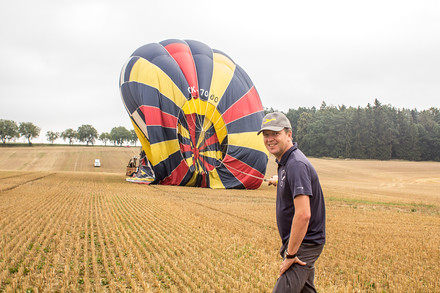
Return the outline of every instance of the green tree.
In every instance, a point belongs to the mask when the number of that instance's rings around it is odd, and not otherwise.
[[[436,121],[438,113],[438,109],[432,108],[431,109],[420,112],[418,118],[419,123],[418,124],[419,136],[421,152],[421,160],[429,160],[440,161],[440,124]]]
[[[132,136],[131,132],[124,127],[122,126],[118,126],[120,127],[116,127],[112,128],[111,133],[110,131],[111,139],[115,145],[117,144],[122,146],[122,144],[126,141],[130,141],[132,137]]]
[[[395,120],[396,126],[396,130],[398,134],[395,142],[393,148],[393,158],[399,159],[412,160],[420,160],[419,134],[416,124],[412,123],[412,119],[411,112],[403,110],[398,110]]]
[[[32,123],[30,122],[21,122],[18,130],[21,136],[25,137],[28,141],[29,145],[32,145],[31,140],[33,138],[34,138],[38,137],[40,132],[40,128]]]
[[[299,147],[307,154],[309,149],[310,151],[312,143],[312,139],[310,131],[310,126],[313,120],[313,114],[309,112],[302,112],[298,120],[297,127],[297,139]]]
[[[46,136],[49,141],[53,144],[55,140],[59,138],[60,136],[61,135],[57,132],[49,131],[47,131]]]
[[[271,107],[269,110],[269,108],[265,108],[263,109],[264,113],[264,115],[269,114],[267,113],[277,112],[279,111],[275,110]]]
[[[351,156],[351,119],[349,110],[343,105],[337,108],[332,106],[333,107],[327,107],[324,111],[325,113],[323,123],[323,129],[325,124],[326,131],[325,136],[325,145],[324,152],[326,153],[321,153],[321,156],[328,156],[336,158],[346,158]]]
[[[296,111],[296,109],[289,109],[287,113],[286,112],[286,116],[289,120],[291,124],[292,128],[292,133],[294,141],[297,140],[298,122],[299,119],[302,113],[305,112],[309,113],[314,114],[316,111],[315,107],[312,107],[311,109],[303,107],[299,107]]]
[[[95,141],[98,137],[98,133],[97,130],[91,125],[88,124],[78,127],[77,133],[77,137],[80,142],[86,142],[86,143],[88,146],[90,142],[93,145]]]
[[[361,142],[365,153],[361,159],[375,159],[379,158],[379,154],[378,147],[376,144],[377,140],[377,131],[376,127],[377,121],[375,118],[375,114],[373,106],[369,102],[365,110],[362,128],[361,129],[362,134],[361,135]]]
[[[69,144],[73,144],[74,140],[76,139],[78,135],[76,131],[74,129],[70,128],[68,129],[67,129],[61,133],[61,139],[62,137],[64,141],[67,140],[69,140]]]
[[[10,120],[6,120],[0,119],[0,138],[3,142],[4,145],[8,139],[9,140],[10,140],[15,137],[18,137],[19,132],[18,131],[18,127],[15,121]]]
[[[351,120],[351,143],[350,141],[351,149],[351,157],[354,158],[364,159],[367,158],[367,152],[365,142],[368,137],[367,136],[368,124],[366,116],[366,110],[360,107],[352,109]]]
[[[132,129],[131,131],[130,129],[131,135],[130,142],[134,144],[136,146],[138,139],[137,135],[134,129]]]
[[[392,155],[392,149],[394,133],[394,128],[392,116],[391,114],[393,110],[390,106],[385,106],[380,103],[376,98],[375,103],[373,109],[373,123],[375,131],[375,149],[376,153],[372,157],[376,159],[387,160],[391,159]]]
[[[100,141],[101,139],[102,143],[103,141],[106,147],[107,142],[111,140],[111,135],[109,133],[105,132],[104,132],[100,134],[99,139]]]

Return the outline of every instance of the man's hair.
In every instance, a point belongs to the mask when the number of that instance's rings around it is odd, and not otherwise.
[[[289,131],[293,131],[291,130],[293,129],[285,127],[284,130],[287,135],[289,132]]]

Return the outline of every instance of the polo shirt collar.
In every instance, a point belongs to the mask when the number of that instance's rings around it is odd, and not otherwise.
[[[297,144],[298,143],[294,142],[293,146],[286,151],[283,155],[280,161],[279,162],[276,158],[276,163],[279,165],[285,165],[287,161],[288,158],[293,151],[297,149]]]

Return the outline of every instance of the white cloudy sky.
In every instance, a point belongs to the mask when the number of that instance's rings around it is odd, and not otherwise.
[[[32,122],[42,128],[40,139],[44,141],[46,130],[61,131],[90,123],[100,132],[109,131],[116,126],[132,127],[120,97],[118,81],[121,68],[132,52],[141,45],[170,38],[195,39],[226,53],[248,73],[256,86],[264,106],[286,111],[290,108],[319,106],[323,100],[329,105],[365,106],[376,98],[384,104],[389,104],[398,108],[415,108],[421,110],[440,106],[440,1],[434,0],[401,1],[374,0],[366,1],[344,0],[290,1],[230,0],[215,1],[203,0],[190,1],[176,0],[112,1],[74,0],[19,0],[9,1],[1,0],[0,9],[0,118],[23,122]]]

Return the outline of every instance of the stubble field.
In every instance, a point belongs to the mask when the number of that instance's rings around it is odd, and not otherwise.
[[[270,292],[276,280],[280,262],[278,252],[280,243],[275,220],[275,189],[264,185],[257,190],[222,190],[156,185],[152,187],[125,182],[125,166],[131,156],[138,154],[138,148],[94,147],[54,147],[26,147],[0,148],[0,292],[266,292]],[[429,162],[378,161],[311,159],[321,179],[327,206],[327,242],[322,255],[316,264],[316,285],[319,292],[440,292],[440,163]],[[268,166],[267,178],[277,170],[272,159]],[[94,158],[101,158],[102,168],[93,168]]]

